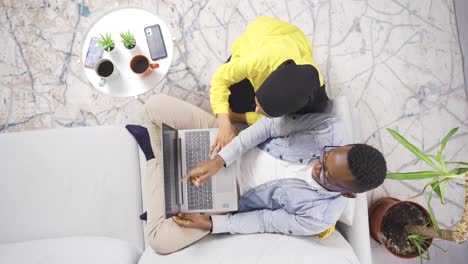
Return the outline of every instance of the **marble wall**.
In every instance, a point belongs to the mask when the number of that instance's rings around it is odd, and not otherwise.
[[[252,0],[228,1],[158,1],[154,0],[120,1],[25,1],[2,0],[0,8],[0,33],[4,36],[0,51],[0,129],[2,133],[48,128],[142,123],[142,106],[152,94],[164,93],[178,97],[209,111],[208,93],[210,78],[215,70],[230,55],[230,43],[242,33],[248,23],[261,15],[273,16],[294,24],[301,28],[313,44],[316,61],[325,77],[328,94],[332,97],[347,95],[359,120],[356,124],[362,141],[375,146],[385,153],[390,171],[426,168],[391,138],[385,129],[392,128],[407,136],[413,143],[425,150],[436,150],[440,140],[452,127],[461,127],[447,147],[446,159],[468,160],[468,104],[453,4],[451,0],[414,1],[408,0],[327,1],[323,0],[259,1]],[[170,72],[157,88],[141,96],[129,98],[116,98],[100,94],[89,84],[79,63],[83,36],[93,22],[109,10],[124,6],[138,6],[155,13],[164,18],[181,50],[176,49],[172,65],[178,69],[189,68]],[[385,186],[371,193],[370,200],[390,194],[402,198],[412,195],[422,184],[386,181]],[[440,218],[444,226],[451,227],[454,223],[454,216],[460,216],[463,199],[459,194],[454,197],[443,207],[436,203],[436,209],[451,214]],[[458,193],[459,187],[451,184],[454,193]]]

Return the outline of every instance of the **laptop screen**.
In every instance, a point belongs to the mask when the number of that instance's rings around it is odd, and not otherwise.
[[[176,198],[178,194],[178,190],[177,188],[179,183],[178,180],[178,159],[177,155],[176,142],[178,137],[177,130],[168,126],[163,123],[162,126],[162,144],[164,183],[165,197],[166,213],[166,217],[170,217],[176,214],[180,209]]]

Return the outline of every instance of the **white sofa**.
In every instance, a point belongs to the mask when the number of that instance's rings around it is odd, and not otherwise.
[[[0,263],[173,263],[269,263],[321,263],[371,263],[367,213],[367,203],[365,195],[359,195],[355,202],[353,226],[338,223],[338,231],[323,240],[310,237],[296,237],[277,234],[231,235],[212,235],[185,249],[173,254],[164,256],[154,253],[144,241],[144,223],[138,217],[144,210],[145,160],[135,141],[124,127],[87,127],[77,128],[0,134]],[[341,97],[334,100],[333,111],[347,120],[351,120],[346,99]],[[352,134],[352,127],[349,121],[348,130]]]

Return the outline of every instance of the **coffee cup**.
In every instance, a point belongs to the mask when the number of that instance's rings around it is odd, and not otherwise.
[[[159,68],[159,64],[155,63],[150,63],[149,59],[146,56],[142,55],[135,55],[130,62],[130,67],[133,72],[138,75],[142,77],[145,77],[151,74],[153,69]]]
[[[95,65],[95,71],[98,76],[101,77],[99,84],[101,87],[107,84],[108,81],[114,79],[118,76],[118,72],[114,64],[110,60],[106,59],[100,59]]]

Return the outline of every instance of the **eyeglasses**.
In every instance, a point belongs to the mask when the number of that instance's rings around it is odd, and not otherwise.
[[[320,176],[320,181],[322,185],[328,189],[330,189],[336,191],[341,191],[348,192],[352,195],[350,196],[356,197],[356,196],[355,192],[340,186],[335,185],[327,182],[325,176],[325,168],[326,156],[325,158],[327,152],[340,147],[342,146],[324,146],[321,151],[320,159],[319,161],[321,165]],[[328,170],[326,173],[328,174]]]

